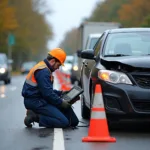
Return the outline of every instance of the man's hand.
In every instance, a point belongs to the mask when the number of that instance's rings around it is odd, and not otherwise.
[[[66,109],[72,106],[71,105],[70,103],[67,102],[69,101],[63,100],[61,106],[62,108]]]

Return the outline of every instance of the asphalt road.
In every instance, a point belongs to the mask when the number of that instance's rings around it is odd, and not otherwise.
[[[87,136],[88,134],[88,127],[79,127],[76,129],[53,129],[39,128],[37,123],[31,128],[26,128],[23,123],[24,117],[26,111],[23,104],[23,99],[21,95],[21,90],[26,76],[15,76],[12,80],[12,84],[4,86],[3,82],[0,82],[0,150],[78,150],[76,149],[83,150],[149,150],[150,144],[149,145],[150,133],[150,124],[142,122],[124,122],[117,124],[112,124],[110,131],[110,135],[116,138],[116,143],[102,142],[92,142],[86,143],[82,142],[82,137]],[[74,105],[74,109],[78,116],[81,121],[84,121],[85,124],[79,124],[84,125],[90,124],[88,120],[82,120],[80,113],[80,102],[78,102]],[[55,81],[55,87],[59,87]]]

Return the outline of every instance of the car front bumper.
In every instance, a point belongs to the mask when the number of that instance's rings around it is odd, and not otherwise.
[[[0,72],[0,81],[2,81],[7,80],[8,76],[8,72],[6,72],[2,74]]]
[[[107,82],[101,81],[102,88],[104,101],[105,106],[107,114],[112,115],[112,114],[128,116],[144,116],[148,115],[150,118],[150,90],[148,89],[141,88],[137,86],[121,84],[111,84]]]

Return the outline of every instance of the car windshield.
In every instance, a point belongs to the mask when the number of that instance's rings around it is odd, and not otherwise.
[[[73,58],[73,56],[67,56],[65,62],[65,63],[72,64]]]
[[[121,56],[135,56],[150,55],[150,32],[132,32],[128,33],[115,33],[109,34],[105,44],[104,51],[103,50],[104,57],[111,57],[116,56],[114,57]]]
[[[0,64],[5,64],[6,61],[4,57],[0,55]]]
[[[22,67],[28,69],[32,68],[36,63],[37,62],[26,62],[24,63],[23,63]]]

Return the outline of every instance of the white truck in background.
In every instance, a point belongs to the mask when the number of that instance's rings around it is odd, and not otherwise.
[[[79,38],[78,49],[81,50],[87,49],[86,45],[88,37],[91,34],[102,34],[105,30],[109,29],[120,28],[121,26],[121,24],[120,23],[106,22],[85,22],[83,23],[82,23],[78,29],[79,29],[79,36],[78,36]]]
[[[77,47],[78,49],[76,54],[74,54],[74,59],[71,71],[71,81],[73,84],[76,80],[79,84],[80,80],[80,75],[82,63],[82,59],[80,58],[80,54],[82,50],[89,49],[93,49],[97,41],[104,31],[108,29],[120,28],[121,26],[121,24],[120,23],[108,22],[83,22],[78,29],[78,38],[77,36],[78,42]]]

